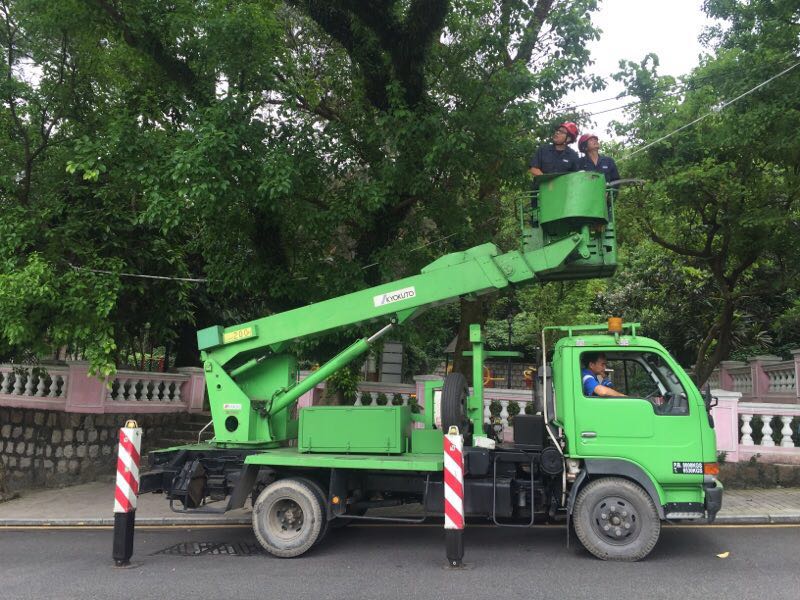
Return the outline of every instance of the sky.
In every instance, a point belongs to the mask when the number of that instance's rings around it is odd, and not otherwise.
[[[594,14],[593,21],[602,31],[600,40],[593,42],[589,46],[594,63],[588,71],[603,77],[608,84],[605,90],[594,93],[583,91],[575,92],[568,97],[567,104],[577,104],[612,98],[624,89],[621,85],[611,79],[611,74],[619,70],[618,65],[621,59],[640,61],[649,52],[657,53],[660,61],[659,74],[676,76],[685,74],[698,64],[698,57],[704,50],[698,41],[698,37],[705,27],[713,23],[702,11],[702,0],[601,0],[599,10]],[[609,121],[624,118],[621,109],[593,116],[596,122],[594,132],[606,137]],[[590,112],[604,111],[618,107],[632,100],[624,99],[598,103],[584,108]]]

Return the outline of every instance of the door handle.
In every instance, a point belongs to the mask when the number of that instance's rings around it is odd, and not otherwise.
[[[596,438],[597,436],[596,432],[592,431],[586,431],[581,433],[581,437],[584,438]]]

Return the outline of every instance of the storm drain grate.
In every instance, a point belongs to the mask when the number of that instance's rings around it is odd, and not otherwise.
[[[201,556],[208,555],[245,556],[261,555],[265,554],[263,548],[256,543],[240,542],[229,543],[227,542],[189,542],[187,543],[179,543],[168,547],[153,553],[153,555]]]

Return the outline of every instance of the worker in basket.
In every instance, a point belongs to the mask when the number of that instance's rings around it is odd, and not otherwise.
[[[620,177],[616,162],[610,157],[599,154],[600,145],[599,140],[597,135],[593,133],[587,133],[580,136],[578,147],[583,156],[579,160],[578,164],[579,170],[603,173],[607,184],[619,181]]]
[[[532,192],[532,208],[536,209],[538,205],[538,194],[539,184],[537,177],[546,174],[565,173],[579,171],[579,155],[568,145],[576,141],[579,131],[577,125],[572,122],[564,122],[557,127],[552,135],[551,142],[540,146],[531,159],[529,166],[529,171],[534,177]],[[534,227],[538,224],[534,222]]]

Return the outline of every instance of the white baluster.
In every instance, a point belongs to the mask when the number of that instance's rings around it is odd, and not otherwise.
[[[123,393],[124,387],[124,380],[120,378],[115,378],[108,393],[108,398],[112,401],[117,401],[121,399]]]
[[[6,380],[4,388],[4,393],[9,394],[13,394],[15,385],[17,383],[17,379],[16,375],[14,375],[12,371],[5,372]]]
[[[484,423],[491,423],[491,416],[490,405],[491,401],[485,401],[484,404],[484,414],[483,412],[484,418]]]
[[[761,442],[761,446],[770,447],[774,447],[775,443],[772,437],[773,431],[771,427],[771,421],[773,417],[772,415],[761,415],[763,425],[762,429],[763,437]]]
[[[792,416],[781,416],[780,418],[783,425],[781,432],[782,436],[781,443],[781,447],[794,447],[794,443],[792,439],[792,431],[791,426]]]
[[[0,393],[4,394],[7,393],[7,388],[10,381],[9,373],[6,371],[0,371]]]
[[[378,393],[374,392],[370,392],[370,401],[369,406],[377,406],[377,399]]]
[[[25,382],[24,375],[19,371],[14,374],[15,378],[14,389],[13,393],[16,395],[22,395],[24,390],[24,384]]]
[[[53,398],[57,397],[59,383],[63,384],[63,380],[62,376],[58,375],[52,375],[51,377],[50,388],[47,395],[48,398]]]
[[[46,383],[46,376],[42,374],[38,377],[36,389],[35,394],[36,397],[43,397],[45,393]]]
[[[172,402],[181,402],[181,382],[174,382],[172,385]]]
[[[502,423],[504,427],[508,427],[508,400],[500,400],[501,407],[500,418]]]
[[[139,393],[139,387],[141,384],[141,380],[137,379],[129,379],[130,384],[127,393],[126,400],[131,401],[136,401],[140,400]]]
[[[26,372],[26,378],[24,394],[26,396],[34,396],[34,377],[31,371]]]
[[[409,397],[407,394],[403,394],[402,397],[402,406],[407,406],[409,402]]]
[[[742,434],[741,445],[748,446],[753,446],[754,442],[751,436],[752,430],[750,423],[754,415],[742,414],[741,416],[743,423],[741,430]]]

